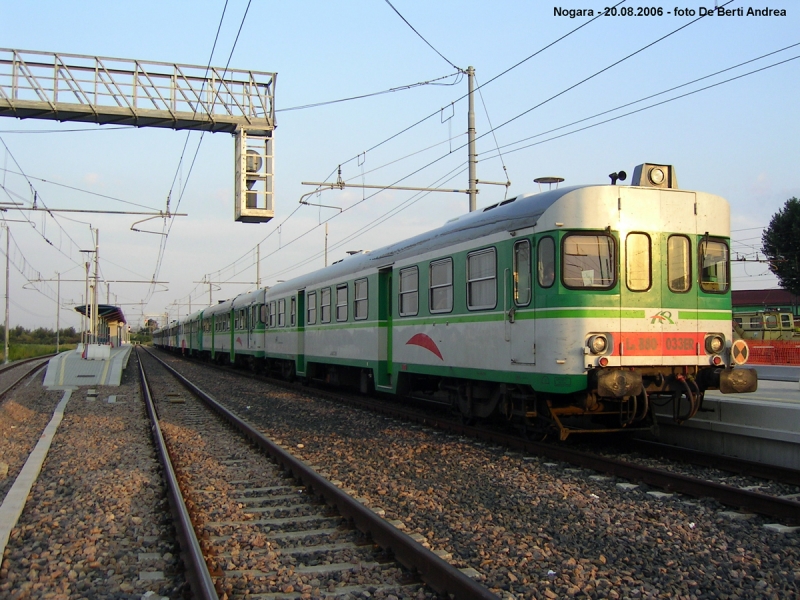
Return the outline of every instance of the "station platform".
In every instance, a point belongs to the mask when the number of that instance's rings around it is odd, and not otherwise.
[[[759,377],[758,391],[747,394],[722,394],[718,392],[708,392],[703,403],[703,410],[690,420],[680,425],[675,424],[670,410],[660,409],[656,410],[659,426],[658,441],[698,450],[743,458],[753,461],[790,468],[800,469],[800,386],[794,372],[785,367],[758,367]]]
[[[127,344],[109,349],[108,356],[90,360],[83,358],[86,353],[82,344],[75,350],[61,353],[49,361],[43,385],[51,390],[68,389],[84,386],[119,386],[122,374],[127,365],[133,346]]]

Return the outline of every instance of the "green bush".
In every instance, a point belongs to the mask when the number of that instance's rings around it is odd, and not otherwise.
[[[52,354],[56,352],[55,344],[11,344],[9,347],[9,360],[12,361]],[[60,344],[59,351],[71,350],[76,348],[76,344]],[[5,362],[5,357],[0,344],[0,362]]]

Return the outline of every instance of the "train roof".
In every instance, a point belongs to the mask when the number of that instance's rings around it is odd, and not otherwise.
[[[269,290],[269,294],[281,295],[293,290],[302,289],[322,281],[367,269],[384,267],[406,258],[499,232],[522,229],[535,226],[543,213],[559,199],[575,190],[596,187],[605,188],[609,185],[578,185],[537,193],[526,193],[452,219],[440,227],[384,247],[350,256],[328,267],[273,286]]]

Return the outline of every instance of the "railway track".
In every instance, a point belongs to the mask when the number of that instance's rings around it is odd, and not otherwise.
[[[551,444],[531,441],[514,434],[490,428],[466,425],[456,419],[378,399],[316,388],[314,394],[357,407],[432,427],[439,430],[497,444],[507,448],[570,464],[574,467],[590,469],[606,475],[646,484],[670,493],[680,493],[688,496],[713,498],[725,506],[782,520],[800,526],[800,496],[787,497],[760,492],[755,485],[749,489],[721,483],[707,478],[687,475],[672,470],[606,456],[596,452],[579,450],[564,444]],[[724,457],[658,444],[635,442],[635,449],[643,453],[700,466],[705,466],[795,486],[800,484],[800,471],[762,465],[730,457]],[[299,385],[270,379],[270,384],[298,390]],[[243,375],[242,370],[235,370],[238,375]]]
[[[14,388],[21,382],[43,367],[55,354],[30,358],[12,362],[5,365],[0,366],[0,386],[3,386],[0,390],[0,401]],[[17,370],[21,367],[26,367],[25,369]]]
[[[13,478],[25,462],[49,420],[49,414],[55,406],[55,393],[46,399],[36,397],[30,398],[31,394],[23,394],[27,400],[15,401],[13,392],[24,381],[32,382],[40,368],[41,370],[49,357],[39,357],[11,363],[0,368],[0,422],[3,426],[3,432],[0,438],[0,504],[13,483]]]
[[[305,594],[320,597],[348,594],[393,594],[399,597],[433,597],[437,594],[466,599],[491,598],[495,595],[370,509],[259,432],[149,353],[139,352],[142,386],[148,409],[153,416],[154,438],[163,441],[159,450],[167,475],[170,499],[193,594],[197,598],[235,597],[242,596],[268,598],[301,596]]]

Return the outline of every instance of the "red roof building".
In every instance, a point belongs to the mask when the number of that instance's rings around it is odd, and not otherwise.
[[[798,311],[798,305],[799,301],[798,296],[783,289],[768,289],[764,290],[732,290],[732,304],[734,311],[746,312],[747,311],[756,311],[768,309],[778,309],[793,313],[796,316],[800,315]]]

